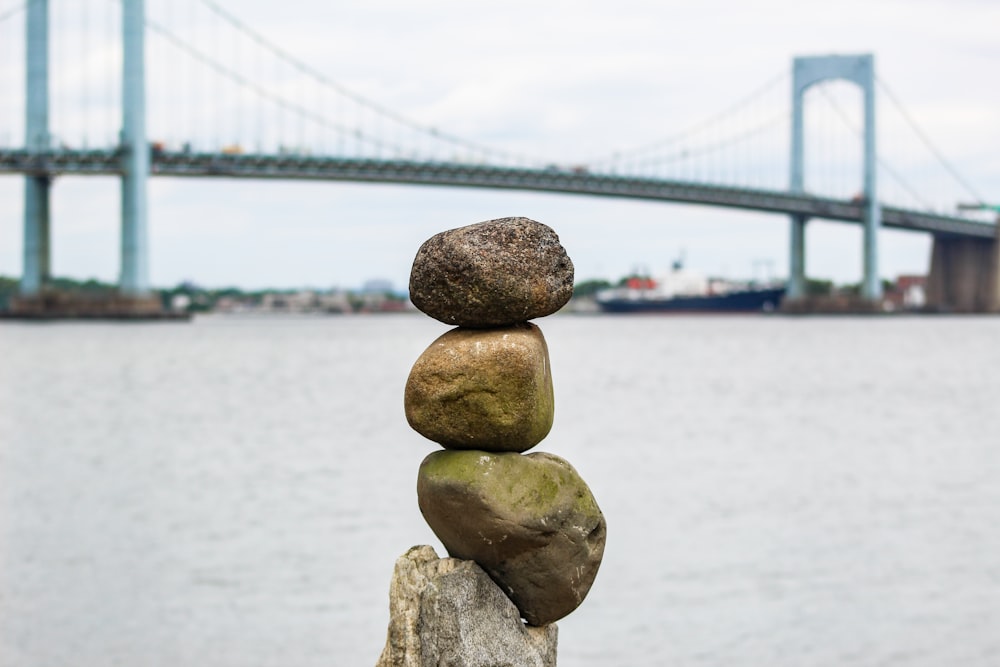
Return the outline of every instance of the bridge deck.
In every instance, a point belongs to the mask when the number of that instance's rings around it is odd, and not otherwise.
[[[152,150],[151,174],[160,176],[285,179],[367,182],[493,188],[651,200],[717,206],[858,223],[862,221],[863,205],[859,202],[783,192],[551,168],[541,169],[490,166],[482,164],[323,157],[291,154],[273,155],[200,153]],[[55,176],[67,174],[82,175],[114,175],[123,173],[120,150],[55,150],[42,153],[0,149],[0,172]],[[960,237],[993,238],[996,234],[996,225],[959,217],[883,206],[881,223],[886,227]]]

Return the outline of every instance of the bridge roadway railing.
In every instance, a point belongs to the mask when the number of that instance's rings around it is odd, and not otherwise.
[[[469,163],[309,156],[300,154],[233,154],[154,150],[151,154],[151,175],[180,177],[258,178],[368,182],[493,188],[652,200],[718,206],[848,222],[862,223],[863,202],[828,198],[805,194],[590,172],[577,169],[503,167]],[[93,175],[121,174],[123,150],[117,148],[92,150],[52,150],[38,153],[20,149],[0,149],[0,172],[55,176],[64,174]],[[882,226],[955,237],[992,238],[996,235],[996,225],[958,217],[884,206],[882,210]]]

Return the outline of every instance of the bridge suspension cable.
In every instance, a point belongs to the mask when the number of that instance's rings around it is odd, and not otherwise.
[[[434,140],[448,143],[484,155],[506,160],[524,163],[545,163],[543,159],[502,150],[447,133],[430,126],[423,125],[365,97],[347,88],[300,60],[284,49],[268,39],[212,0],[200,0],[200,2],[216,15],[264,49],[291,66],[297,71],[355,103],[369,109],[379,115],[413,131],[420,133]]]
[[[883,79],[876,77],[876,82],[879,87],[886,95],[924,145],[938,161],[941,165],[968,194],[975,198],[976,202],[980,203],[985,202],[983,198],[969,183],[934,144],[916,122],[902,103]]]
[[[0,23],[1,23],[24,11],[31,3],[38,0],[28,0],[27,2],[23,2],[14,6],[4,10],[0,10]]]
[[[12,4],[3,1],[5,7],[0,10],[0,88],[3,92],[0,96],[0,147],[19,146],[23,140],[24,131],[23,127],[24,117],[23,107],[24,73],[17,65],[24,56],[23,35],[16,24],[8,20],[23,13],[33,0]]]
[[[863,140],[863,131],[830,93],[826,84],[821,84],[816,87],[843,124],[855,134],[859,140]],[[929,210],[934,207],[922,197],[911,184],[904,179],[901,174],[885,161],[882,156],[877,156],[876,161],[879,166],[888,175],[918,203]]]
[[[208,154],[238,152],[256,140],[259,154],[276,153],[372,159],[394,158],[428,165],[449,162],[495,166],[525,166],[584,175],[588,172],[782,191],[787,183],[790,132],[778,133],[782,123],[791,121],[787,103],[789,71],[784,70],[718,112],[660,139],[585,161],[562,162],[499,149],[438,130],[353,91],[297,57],[225,8],[225,0],[146,0],[161,11],[145,17],[151,44],[147,47],[150,141]],[[52,11],[50,49],[52,147],[57,150],[96,147],[114,150],[120,142],[121,0],[48,0],[59,11]],[[24,68],[20,68],[25,37],[14,19],[41,0],[0,0],[0,51],[0,73],[6,94],[0,98],[0,145],[20,146],[24,122]],[[838,192],[824,196],[845,199],[856,192],[843,165],[855,164],[854,141],[844,141],[841,123],[861,138],[857,116],[846,112],[823,83],[818,88],[835,115],[824,111],[827,128],[814,123],[810,144],[820,148],[819,181]],[[884,80],[877,79],[878,86],[936,160],[922,160],[936,170],[940,164],[951,178],[938,178],[951,188],[953,179],[976,203],[984,200],[932,141]],[[886,152],[877,159],[879,167],[903,199],[929,210],[929,188],[916,186],[885,160]]]
[[[776,126],[787,121],[789,117],[789,113],[785,112],[773,116],[744,130],[739,131],[708,143],[695,146],[691,148],[678,148],[670,153],[651,157],[642,161],[641,165],[646,168],[655,168],[659,166],[672,165],[700,157],[712,155],[740,145]],[[715,169],[724,170],[723,166],[716,165]]]
[[[589,165],[595,167],[615,162],[656,151],[665,147],[672,146],[703,133],[722,121],[739,113],[773,90],[782,82],[787,80],[790,73],[786,70],[773,77],[753,91],[719,112],[679,132],[667,136],[646,144],[595,158],[585,161]]]
[[[879,86],[891,101],[894,107],[906,121],[908,126],[917,134],[923,144],[957,184],[977,202],[984,201],[969,183],[949,162],[900,103],[897,97],[893,95],[883,80],[876,79]],[[887,176],[919,206],[927,210],[950,209],[951,203],[936,206],[929,201],[926,195],[927,189],[918,187],[906,178],[886,160],[883,153],[876,158],[879,169]],[[844,126],[850,129],[859,140],[864,136],[861,127],[847,112],[828,91],[826,83],[816,87]],[[939,204],[947,200],[938,193]]]
[[[375,137],[370,136],[358,129],[350,128],[321,116],[310,110],[271,92],[263,88],[236,71],[225,66],[186,42],[169,30],[155,21],[147,19],[146,26],[166,39],[179,49],[198,61],[214,70],[219,74],[252,91],[261,97],[269,100],[280,106],[320,125],[339,132],[349,133],[377,147],[394,149],[399,148],[385,143]]]

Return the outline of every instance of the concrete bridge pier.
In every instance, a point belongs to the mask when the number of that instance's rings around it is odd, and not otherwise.
[[[934,240],[927,286],[927,308],[939,312],[972,313],[1000,313],[1000,239],[981,239],[935,236]]]

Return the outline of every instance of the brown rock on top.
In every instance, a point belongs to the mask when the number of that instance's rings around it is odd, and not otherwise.
[[[550,227],[524,217],[512,217],[487,221],[439,233],[426,241],[418,251],[411,271],[409,287],[411,300],[422,312],[446,324],[482,328],[503,326],[550,315],[566,304],[572,295],[574,268],[557,235]]]
[[[420,511],[452,557],[476,561],[507,594],[530,625],[544,625],[560,619],[578,607],[592,586],[603,556],[606,534],[606,521],[587,485],[569,463],[551,454],[492,453],[472,451],[436,451],[425,458],[419,470],[417,488]]]
[[[548,433],[553,423],[554,401],[548,350],[540,329],[532,323],[487,330],[457,328],[445,333],[432,343],[416,361],[407,380],[404,393],[404,410],[410,426],[419,433],[447,448],[523,452],[540,442]]]

